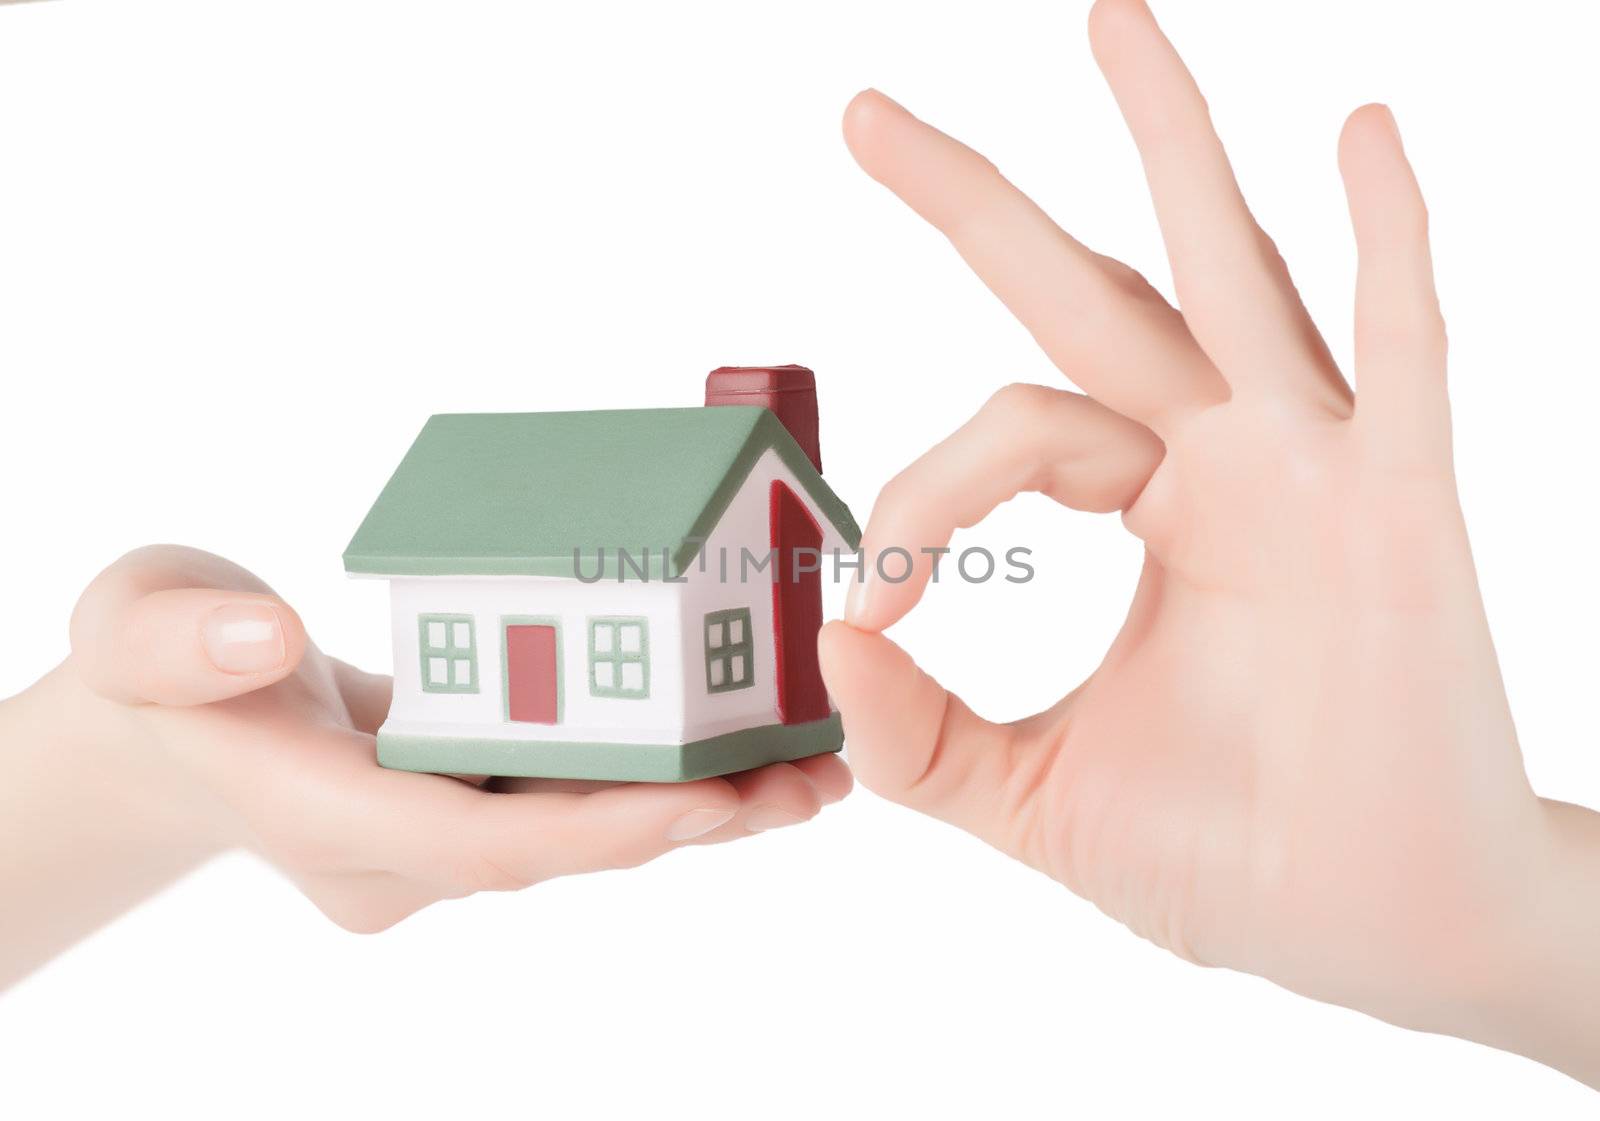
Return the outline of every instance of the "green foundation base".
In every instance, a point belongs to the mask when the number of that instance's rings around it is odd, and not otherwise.
[[[377,738],[378,762],[385,768],[418,772],[648,782],[685,782],[841,750],[843,737],[839,715],[833,714],[822,720],[797,725],[773,725],[737,731],[685,744],[639,744],[517,740],[442,736],[400,735],[380,731]]]

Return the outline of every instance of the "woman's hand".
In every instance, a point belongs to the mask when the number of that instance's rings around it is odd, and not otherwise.
[[[1479,593],[1453,480],[1443,327],[1431,277],[1426,212],[1389,110],[1371,105],[1352,114],[1338,148],[1359,254],[1354,398],[1299,300],[1282,261],[1247,209],[1198,89],[1141,0],[1101,0],[1091,16],[1091,40],[1142,156],[1173,271],[1180,312],[1128,267],[1092,252],[1057,227],[983,158],[874,92],[858,96],[844,118],[847,141],[862,167],[938,228],[1088,397],[1034,385],[1003,388],[975,418],[885,487],[865,533],[864,550],[936,548],[1020,491],[1041,491],[1078,510],[1119,511],[1148,554],[1126,625],[1094,675],[1043,714],[1003,727],[978,718],[880,633],[913,607],[927,583],[927,557],[905,584],[868,578],[822,638],[825,677],[843,715],[853,766],[869,788],[965,828],[1059,880],[1144,936],[1192,960],[1255,972],[1297,991],[1409,1025],[1516,1048],[1592,1081],[1600,1080],[1600,938],[1594,814],[1540,802],[1526,780]]]
[[[0,705],[0,906],[6,917],[0,960],[0,987],[212,853],[241,846],[278,864],[331,919],[353,931],[377,931],[435,901],[480,891],[517,889],[560,875],[637,865],[689,843],[715,842],[806,819],[848,792],[852,779],[838,756],[828,755],[691,784],[606,786],[523,780],[483,788],[482,781],[385,770],[375,764],[374,734],[388,709],[391,683],[325,656],[311,644],[297,615],[252,574],[218,557],[184,547],[158,546],[131,552],[100,575],[83,594],[72,620],[73,656],[28,691]]]

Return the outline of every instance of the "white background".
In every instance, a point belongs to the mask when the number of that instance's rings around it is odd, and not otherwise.
[[[142,541],[188,541],[247,563],[297,606],[324,647],[374,669],[389,662],[384,586],[343,578],[338,555],[371,500],[429,412],[694,404],[705,371],[722,363],[806,362],[819,372],[827,476],[863,518],[879,485],[1007,381],[1060,378],[937,237],[850,164],[837,116],[854,90],[873,83],[985,151],[1071,230],[1170,287],[1134,154],[1084,44],[1085,3],[532,4],[505,0],[68,0],[0,7],[0,694],[21,689],[66,652],[65,621],[78,590],[104,562]],[[1191,968],[1139,941],[1057,886],[953,831],[861,792],[811,825],[615,873],[440,906],[376,938],[339,932],[269,870],[243,857],[220,861],[106,930],[0,999],[0,1117],[160,1117],[1009,1116],[1592,1116],[1592,1094],[1530,1062],[1313,1004],[1247,977]],[[1157,9],[1206,88],[1247,190],[1341,357],[1347,354],[1353,259],[1333,155],[1343,113],[1370,98],[1392,101],[1430,198],[1452,353],[1461,483],[1491,616],[1533,780],[1541,793],[1600,804],[1595,706],[1595,282],[1595,15],[1579,2],[1166,0]],[[958,541],[1034,547],[1039,579],[1025,588],[940,586],[896,636],[987,716],[1015,717],[1049,704],[1097,663],[1132,589],[1138,550],[1118,525],[1023,499]]]

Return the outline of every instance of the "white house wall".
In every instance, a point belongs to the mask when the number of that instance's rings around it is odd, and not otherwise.
[[[763,560],[770,550],[770,489],[773,481],[782,481],[794,492],[823,530],[823,581],[833,579],[832,550],[849,553],[844,541],[775,452],[769,450],[761,455],[708,539],[700,562],[690,567],[682,594],[681,661],[692,669],[684,697],[687,724],[694,739],[777,721],[771,566],[741,582],[741,546]],[[750,609],[753,643],[754,683],[748,688],[716,693],[706,691],[703,619],[708,612],[739,607]],[[723,557],[727,561],[726,580],[720,567]]]
[[[684,669],[677,585],[612,580],[586,584],[575,579],[488,577],[398,577],[391,581],[395,676],[394,701],[384,730],[398,734],[633,743],[679,743],[683,722]],[[553,725],[508,721],[504,688],[502,616],[553,617],[559,622],[560,722]],[[592,697],[588,685],[588,621],[591,616],[641,616],[648,619],[649,695],[644,698]],[[422,691],[418,620],[422,614],[468,614],[474,618],[479,691],[475,693],[436,693]]]

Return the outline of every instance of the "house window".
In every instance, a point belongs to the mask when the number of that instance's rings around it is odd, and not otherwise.
[[[648,623],[644,617],[593,617],[589,621],[589,690],[592,696],[615,698],[646,698],[649,694],[649,668]]]
[[[422,691],[433,693],[475,693],[479,691],[475,640],[475,628],[472,616],[455,614],[425,614],[419,616],[419,638]]]
[[[751,686],[753,682],[753,644],[750,625],[751,619],[749,608],[739,608],[713,612],[706,615],[704,625],[707,690],[711,693],[727,692]]]

